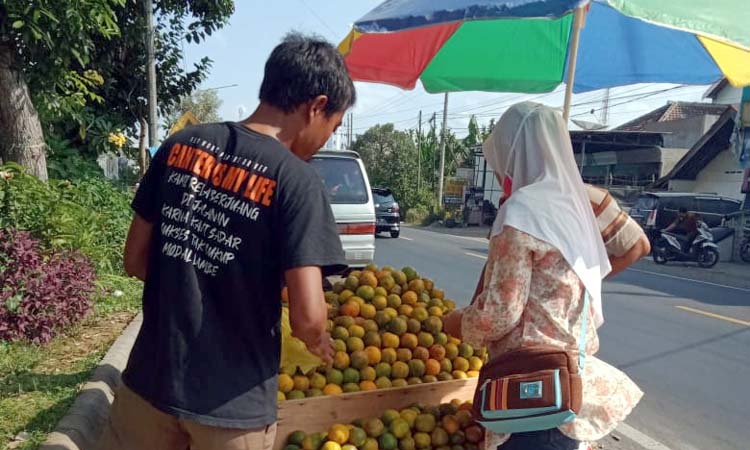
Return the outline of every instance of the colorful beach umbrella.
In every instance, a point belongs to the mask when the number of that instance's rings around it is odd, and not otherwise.
[[[388,0],[357,21],[340,47],[354,80],[384,83],[411,90],[419,79],[428,92],[482,91],[532,93],[551,92],[570,77],[574,80],[571,91],[578,93],[639,83],[709,84],[725,76],[733,86],[750,86],[750,11],[745,0],[594,0]]]

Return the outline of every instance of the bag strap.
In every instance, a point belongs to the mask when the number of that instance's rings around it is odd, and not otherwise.
[[[585,292],[582,312],[581,327],[581,331],[579,339],[579,368],[581,371],[585,367],[586,355],[586,343],[587,325],[587,321],[589,306],[589,294],[587,290]]]

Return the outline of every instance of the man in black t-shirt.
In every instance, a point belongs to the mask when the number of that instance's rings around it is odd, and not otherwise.
[[[125,246],[125,271],[145,281],[143,295],[143,323],[123,376],[123,386],[118,390],[100,448],[124,450],[148,449],[245,450],[271,449],[275,433],[280,342],[281,288],[288,286],[290,318],[293,334],[305,342],[310,351],[329,363],[333,353],[326,325],[326,308],[322,286],[323,275],[344,269],[344,256],[324,185],[314,168],[307,163],[341,123],[343,114],[355,102],[355,90],[339,52],[327,42],[292,34],[275,49],[267,62],[257,110],[242,123],[222,123],[194,126],[169,137],[159,149],[132,202],[135,215]]]

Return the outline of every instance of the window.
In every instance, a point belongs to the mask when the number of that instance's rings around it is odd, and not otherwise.
[[[651,196],[642,196],[638,198],[638,199],[632,209],[642,211],[648,211],[652,210],[656,207],[658,202],[656,198]]]
[[[374,189],[373,192],[373,199],[376,204],[383,205],[389,205],[395,203],[395,200],[390,190],[386,189]]]
[[[357,160],[348,158],[340,158],[336,157],[330,158],[314,158],[311,162],[321,176],[330,200],[331,204],[363,204],[368,202],[368,195],[366,186],[363,175]]]
[[[700,197],[696,199],[697,203],[697,211],[704,214],[712,214],[723,215],[722,208],[722,201],[717,198],[700,198]]]

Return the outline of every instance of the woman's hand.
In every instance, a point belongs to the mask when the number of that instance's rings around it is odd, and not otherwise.
[[[452,312],[443,319],[443,327],[445,332],[450,336],[454,337],[458,339],[462,339],[462,322],[463,310],[457,310]]]

